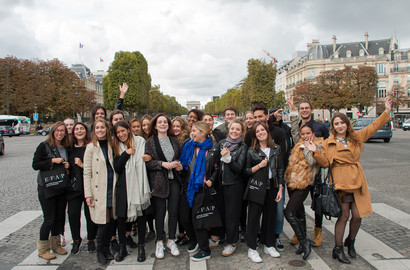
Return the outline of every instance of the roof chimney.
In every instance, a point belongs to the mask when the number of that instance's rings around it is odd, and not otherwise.
[[[368,36],[369,36],[367,31],[366,33],[365,31],[365,47],[367,51],[368,49]]]
[[[336,49],[336,37],[334,34],[332,38],[333,40],[333,53],[335,53]]]

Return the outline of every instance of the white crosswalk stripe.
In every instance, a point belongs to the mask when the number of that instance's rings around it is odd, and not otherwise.
[[[388,269],[401,270],[410,269],[410,260],[375,237],[363,230],[359,230],[355,244],[357,253],[367,262],[377,269]],[[57,269],[69,256],[71,249],[71,233],[67,222],[65,229],[67,255],[58,255],[56,259],[49,261],[44,260],[38,257],[36,250],[12,269],[15,270],[41,270],[39,269],[52,270]],[[142,263],[137,262],[137,250],[129,250],[130,255],[125,258],[122,262],[111,261],[107,268],[109,270],[119,270],[134,269],[149,270],[153,268],[156,259],[149,255],[154,253],[154,245],[146,245],[147,260]],[[0,223],[0,240],[6,237],[12,233],[22,228],[35,219],[42,215],[41,211],[22,211]],[[395,223],[410,230],[410,215],[391,206],[381,203],[372,204],[374,212]],[[307,262],[313,269],[328,270],[333,269],[313,250]],[[189,265],[190,269],[199,270],[203,270],[207,269],[207,265],[206,261],[196,262],[189,260]],[[333,234],[334,232],[334,218],[332,221],[324,220],[322,228]],[[294,233],[289,224],[285,222],[284,228],[284,232],[290,239]],[[81,227],[81,234],[84,238],[86,234],[85,218],[82,214]],[[306,213],[314,219],[314,214],[309,205],[305,207]]]

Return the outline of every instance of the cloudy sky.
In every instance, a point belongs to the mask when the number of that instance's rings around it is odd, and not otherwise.
[[[296,50],[306,50],[306,43],[318,38],[322,44],[330,44],[335,34],[338,42],[364,41],[364,33],[368,31],[370,40],[388,38],[394,34],[398,38],[400,48],[410,48],[410,25],[409,20],[410,0],[397,0],[393,2],[376,0],[346,0],[342,1],[326,0],[168,0],[135,1],[117,0],[0,0],[0,57],[11,55],[20,58],[59,59],[69,66],[75,63],[83,63],[92,70],[107,70],[117,51],[140,51],[147,59],[153,84],[159,84],[165,94],[174,95],[183,106],[187,100],[200,100],[203,106],[214,95],[221,95],[228,89],[233,87],[247,75],[247,61],[251,58],[262,58],[269,60],[263,50],[267,51],[281,62],[290,59]],[[84,48],[80,50],[79,43],[84,44]]]

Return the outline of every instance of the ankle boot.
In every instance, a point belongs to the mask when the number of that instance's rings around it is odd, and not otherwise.
[[[339,262],[347,264],[349,264],[351,263],[350,260],[347,259],[344,253],[343,246],[335,246],[332,253],[332,258],[335,259],[337,258]]]
[[[355,240],[352,240],[349,235],[345,240],[344,245],[345,246],[348,248],[348,255],[352,258],[356,258],[357,256],[354,246],[354,244]]]
[[[138,244],[138,256],[137,261],[140,262],[144,262],[146,259],[144,244]]]
[[[309,256],[311,252],[311,241],[309,239],[305,239],[301,244],[300,246],[302,247],[303,253],[303,260],[307,260],[307,259]]]
[[[50,247],[49,240],[37,240],[37,244],[38,256],[46,260],[51,260],[56,258],[56,256],[50,253]]]
[[[61,247],[61,242],[60,235],[56,236],[50,236],[49,241],[51,250],[55,253],[60,254],[58,255],[63,255],[67,254],[67,251]]]
[[[297,237],[296,234],[290,239],[290,244],[295,245],[297,245],[299,242]]]
[[[315,244],[313,245],[316,247],[317,247],[321,246],[322,242],[322,229],[317,227],[315,227],[314,230],[314,236],[313,240]]]
[[[124,260],[124,258],[128,255],[126,246],[125,244],[121,244],[120,247],[120,249],[115,258],[116,261],[119,262]]]
[[[97,246],[96,250],[97,252],[96,254],[98,263],[102,264],[100,265],[105,265],[107,264],[107,260],[104,253],[104,248],[98,239],[97,240]]]

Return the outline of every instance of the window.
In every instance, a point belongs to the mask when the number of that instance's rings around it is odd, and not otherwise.
[[[399,83],[399,80],[398,76],[394,76],[394,83],[397,84]]]
[[[376,64],[376,71],[377,75],[386,75],[386,64],[384,63],[379,63],[381,64]]]
[[[312,60],[313,60],[313,53],[309,54],[309,59]]]
[[[407,83],[410,83],[410,75],[407,75]]]
[[[359,56],[364,56],[364,51],[365,50],[361,49],[359,51]]]
[[[377,84],[378,91],[377,96],[381,98],[387,97],[386,96],[387,89],[386,91],[387,83],[385,81],[381,81],[377,83]]]
[[[351,57],[351,52],[352,51],[348,50],[346,52],[346,57]]]
[[[315,77],[314,74],[314,69],[309,69],[309,79],[313,79]]]
[[[379,55],[380,55],[384,54],[384,50],[381,46],[379,49]]]
[[[398,64],[394,64],[394,72],[398,72],[399,70],[399,65]]]
[[[401,53],[400,52],[396,52],[394,56],[394,58],[396,61],[400,61],[401,59]]]
[[[408,91],[408,95],[410,98],[410,86],[407,91]]]

